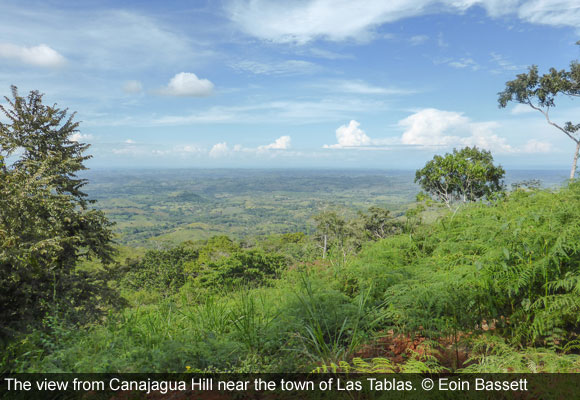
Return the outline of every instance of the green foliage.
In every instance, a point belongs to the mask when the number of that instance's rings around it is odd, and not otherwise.
[[[326,259],[330,254],[329,260],[333,265],[346,266],[350,258],[359,251],[363,243],[368,239],[377,240],[402,232],[404,224],[390,215],[390,210],[372,205],[366,213],[359,211],[356,216],[348,219],[334,211],[326,211],[313,216],[316,226],[315,238],[322,251],[322,258]]]
[[[244,249],[227,237],[219,236],[210,239],[203,244],[197,243],[185,243],[180,246],[166,250],[148,250],[143,258],[127,259],[119,268],[122,286],[134,290],[144,289],[153,290],[164,295],[171,295],[176,293],[188,282],[187,290],[219,291],[224,289],[251,286],[255,287],[266,284],[272,279],[276,279],[287,264],[286,258],[277,254],[270,254],[258,249]]]
[[[64,110],[42,104],[42,95],[33,90],[26,98],[19,96],[16,88],[12,87],[13,99],[5,98],[8,103],[0,108],[8,119],[8,123],[0,123],[0,293],[2,334],[15,330],[25,330],[29,327],[38,327],[47,313],[65,306],[68,318],[80,324],[99,316],[106,305],[120,304],[120,299],[107,286],[106,268],[97,274],[75,270],[76,264],[83,259],[96,258],[106,265],[113,255],[111,225],[102,212],[89,208],[90,201],[82,190],[87,181],[76,177],[77,173],[85,169],[84,162],[90,157],[83,154],[89,146],[73,140],[72,135],[78,132],[78,123]]]
[[[343,247],[347,236],[347,224],[345,219],[333,211],[326,211],[316,215],[313,218],[316,224],[317,237],[322,248],[322,259],[326,258],[327,252],[330,247],[335,246]]]
[[[154,289],[162,293],[175,293],[179,288],[183,286],[187,279],[186,266],[190,263],[198,259],[198,251],[189,248],[185,246],[180,246],[173,249],[165,250],[148,250],[142,259],[127,259],[121,268],[125,273],[121,281],[121,285],[135,290],[142,289],[150,290]]]
[[[342,360],[338,364],[334,363],[317,367],[313,372],[320,373],[336,373],[375,374],[404,373],[426,374],[441,373],[446,371],[445,367],[441,366],[435,357],[426,353],[419,354],[410,351],[411,356],[408,360],[400,364],[395,364],[386,358],[376,357],[369,361],[363,359],[359,357],[354,357],[351,363]]]
[[[199,252],[198,263],[203,265],[204,264],[215,262],[225,257],[230,257],[234,253],[240,250],[240,246],[232,241],[229,237],[223,235],[211,237],[204,246],[200,248]]]
[[[317,245],[313,242],[309,236],[302,232],[296,232],[294,233],[271,235],[257,239],[256,240],[255,246],[267,253],[272,253],[281,254],[285,256],[290,264],[307,261],[312,261],[318,257],[319,253],[317,249]]]
[[[368,293],[361,293],[354,302],[338,291],[328,287],[321,281],[311,276],[303,274],[299,284],[299,290],[296,294],[296,300],[287,303],[288,313],[294,314],[297,322],[296,330],[298,331],[299,351],[314,362],[337,362],[348,358],[362,342],[364,335],[363,327],[368,323],[367,306]]]
[[[580,276],[580,248],[574,238],[580,236],[580,228],[578,211],[580,204],[580,186],[575,184],[556,193],[541,191],[515,191],[508,198],[489,205],[480,204],[467,207],[453,216],[447,216],[435,225],[425,226],[413,234],[415,255],[408,265],[409,278],[388,287],[385,294],[385,319],[393,322],[392,327],[404,332],[417,333],[431,337],[446,336],[482,328],[484,321],[495,321],[496,329],[515,343],[525,345],[546,344],[557,346],[575,339],[580,331],[580,304],[578,299]],[[375,247],[390,247],[397,253],[400,243],[391,239],[378,243]],[[385,270],[385,283],[401,272]]]
[[[580,373],[580,356],[574,354],[570,355],[556,353],[553,349],[539,348],[529,348],[522,350],[515,349],[507,344],[500,337],[487,335],[475,340],[472,346],[472,355],[466,364],[471,364],[459,372],[472,373]]]
[[[470,355],[469,366],[463,371],[578,371],[580,248],[576,239],[580,234],[580,184],[573,184],[556,192],[540,191],[533,182],[523,183],[506,195],[494,197],[491,187],[475,190],[471,182],[461,183],[471,189],[465,200],[488,199],[463,206],[452,215],[440,207],[434,212],[427,202],[410,207],[406,215],[375,206],[361,213],[346,209],[316,215],[317,231],[313,236],[301,232],[251,236],[239,242],[222,235],[199,241],[189,240],[176,247],[124,254],[113,270],[85,262],[59,278],[72,300],[51,303],[35,331],[12,342],[3,351],[1,368],[24,372],[192,372],[280,372],[285,371],[410,372],[429,373],[461,368],[459,353]],[[76,330],[69,314],[82,310],[90,315],[105,309],[100,296],[120,285],[133,307],[113,312],[91,325]],[[384,340],[393,337],[436,345],[441,353],[413,346],[393,357]],[[201,210],[214,200],[202,201],[189,189],[173,189],[172,206],[186,199]],[[94,309],[78,307],[80,300],[96,299]],[[468,147],[463,155],[475,152],[491,163],[490,155]],[[382,350],[370,361],[356,356]],[[469,180],[481,172],[481,164],[470,171]],[[326,235],[326,252],[320,252],[316,246],[322,247]],[[1,158],[2,172],[9,170]],[[455,352],[456,361],[446,360]],[[83,284],[99,290],[84,289]],[[212,197],[204,191],[203,199]]]
[[[228,257],[223,257],[213,261],[203,263],[199,263],[193,266],[190,272],[194,286],[204,288],[233,288],[243,286],[258,286],[267,283],[269,279],[277,278],[282,269],[286,266],[286,262],[283,256],[275,254],[268,254],[258,250],[247,250],[243,251],[237,251]]]
[[[217,235],[225,235],[244,242],[260,242],[269,235],[293,234],[299,232],[309,234],[313,228],[310,217],[327,209],[339,210],[344,218],[355,216],[356,212],[377,204],[388,204],[390,209],[397,212],[414,199],[418,187],[410,183],[412,173],[408,171],[389,171],[388,173],[372,171],[357,171],[255,170],[157,169],[153,170],[96,170],[85,173],[91,182],[86,191],[99,202],[95,206],[104,211],[110,220],[116,222],[115,229],[120,243],[134,247],[159,248],[174,247],[185,241],[205,240]],[[309,250],[291,245],[301,258],[304,250],[310,258]],[[204,201],[191,198],[194,194],[198,195]],[[185,192],[193,195],[182,196]]]
[[[394,220],[389,210],[379,207],[373,206],[368,209],[368,213],[359,213],[359,217],[362,219],[362,223],[367,236],[373,240],[385,239],[388,236],[393,235],[402,231],[402,223]]]
[[[466,147],[458,151],[454,148],[453,153],[442,156],[436,155],[431,161],[427,162],[423,169],[417,170],[415,179],[427,193],[451,208],[452,204],[458,202],[471,202],[481,199],[490,199],[494,194],[503,191],[503,179],[505,172],[501,166],[496,167],[493,163],[493,158],[490,152],[485,150],[480,150],[475,147]]]

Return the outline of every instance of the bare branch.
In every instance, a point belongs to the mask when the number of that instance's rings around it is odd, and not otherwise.
[[[529,103],[530,107],[542,113],[545,117],[548,123],[549,124],[555,127],[564,133],[571,139],[576,143],[579,143],[580,141],[563,128],[556,123],[552,121],[551,120],[549,116],[549,107],[547,107],[546,111],[539,107],[534,106],[530,100],[528,100],[528,105]]]

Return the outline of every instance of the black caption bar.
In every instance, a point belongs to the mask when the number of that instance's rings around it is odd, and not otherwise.
[[[8,374],[0,376],[0,398],[5,399],[207,399],[335,399],[391,399],[395,398],[428,399],[549,399],[576,398],[580,384],[580,374],[367,374],[202,374],[185,373],[181,374]]]

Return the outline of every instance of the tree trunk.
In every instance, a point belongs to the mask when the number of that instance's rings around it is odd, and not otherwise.
[[[326,257],[327,245],[327,235],[324,235],[324,242],[323,255],[323,259],[327,258]]]
[[[577,145],[575,151],[574,160],[573,158],[573,163],[570,175],[570,179],[574,179],[576,171],[578,158],[579,157],[580,147],[580,139],[578,142],[577,140]]]

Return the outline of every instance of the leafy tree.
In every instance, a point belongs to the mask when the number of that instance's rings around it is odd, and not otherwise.
[[[268,254],[258,250],[238,250],[230,255],[204,263],[194,264],[188,272],[192,277],[193,286],[213,289],[222,288],[233,288],[241,286],[259,286],[264,284],[270,279],[277,278],[279,274],[286,265],[285,257],[277,254]]]
[[[153,289],[165,294],[171,294],[176,292],[185,283],[187,275],[185,271],[188,265],[196,261],[198,256],[198,251],[190,248],[185,245],[182,245],[175,248],[167,250],[151,250],[147,251],[143,258],[127,259],[124,264],[119,270],[124,274],[121,280],[123,286],[135,289],[145,289],[149,290]]]
[[[358,218],[353,218],[348,220],[333,211],[325,211],[313,216],[316,226],[316,234],[315,239],[318,245],[323,251],[323,259],[328,258],[332,265],[336,262],[340,265],[345,266],[347,262],[348,257],[354,254],[360,249],[361,243],[366,235],[364,228],[362,219]]]
[[[549,114],[550,110],[556,106],[555,101],[558,95],[576,97],[580,96],[580,64],[575,60],[570,66],[570,70],[557,70],[552,67],[548,73],[540,76],[536,65],[529,67],[528,72],[517,75],[516,79],[506,82],[506,87],[499,95],[498,102],[500,108],[505,108],[510,101],[514,101],[527,105],[543,114],[549,124],[562,132],[576,144],[570,176],[570,180],[574,178],[577,166],[578,157],[580,150],[580,137],[577,132],[580,128],[580,124],[573,124],[570,120],[562,125],[552,121]]]
[[[89,146],[73,140],[72,135],[78,132],[78,122],[73,121],[74,114],[67,116],[67,110],[42,104],[42,94],[34,90],[25,98],[18,95],[17,88],[12,86],[12,99],[5,97],[7,104],[0,107],[8,122],[0,124],[0,304],[0,324],[8,331],[21,330],[35,324],[56,307],[62,306],[76,322],[82,322],[102,311],[102,303],[118,303],[118,298],[106,285],[106,276],[75,270],[78,260],[96,257],[105,264],[111,261],[113,252],[111,224],[101,212],[89,208],[91,202],[81,189],[88,181],[77,177],[76,173],[85,169],[84,162],[91,157],[83,154]]]
[[[198,262],[201,264],[210,263],[218,260],[224,257],[228,257],[241,249],[239,245],[231,240],[230,238],[224,235],[211,237],[204,246],[199,249],[199,258]]]
[[[325,259],[329,248],[332,244],[343,245],[347,234],[347,223],[344,218],[343,218],[333,211],[326,211],[314,216],[313,218],[316,224],[317,235],[322,243],[323,255],[323,259]]]
[[[489,198],[495,193],[503,191],[503,179],[505,172],[501,166],[496,167],[493,163],[493,157],[489,151],[476,149],[478,147],[466,147],[458,151],[454,148],[453,153],[442,156],[436,155],[431,161],[427,162],[424,168],[416,171],[415,182],[419,183],[426,192],[436,199],[443,202],[450,210],[453,204],[459,202],[463,203],[475,201],[484,198]]]
[[[359,213],[359,215],[362,220],[366,234],[372,239],[375,240],[382,239],[390,235],[401,232],[401,224],[395,221],[391,215],[389,210],[379,207],[373,206],[368,209],[368,213]]]

